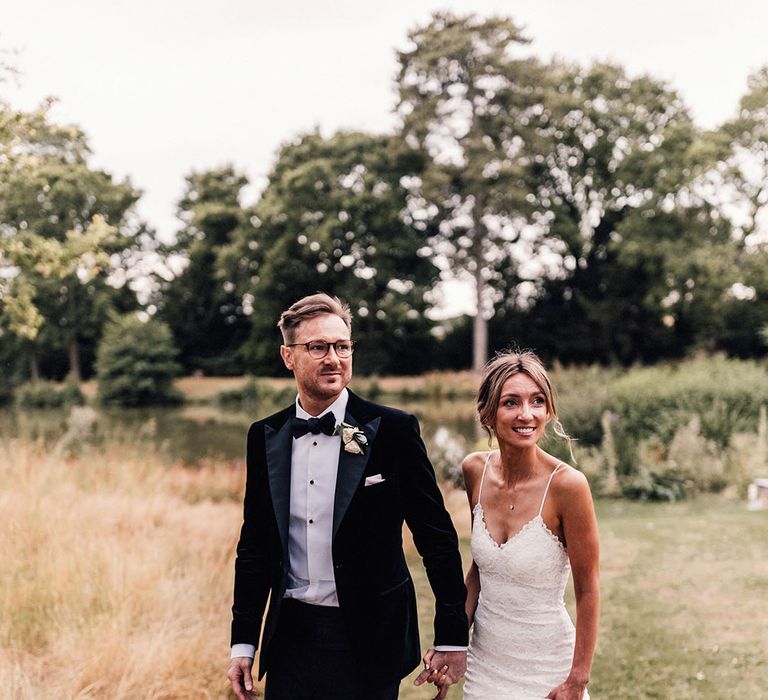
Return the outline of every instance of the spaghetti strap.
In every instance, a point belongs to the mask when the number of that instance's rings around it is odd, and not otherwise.
[[[542,514],[545,501],[552,479],[556,473],[562,465],[564,464],[560,461],[552,472],[550,476],[546,487],[542,499],[538,515],[539,517]]]
[[[477,505],[480,505],[480,502],[483,485],[486,472],[489,461],[492,454],[492,450],[489,452],[484,464],[479,490],[478,492]]]

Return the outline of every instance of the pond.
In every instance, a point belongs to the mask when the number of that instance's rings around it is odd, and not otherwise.
[[[121,409],[93,407],[38,410],[11,408],[0,409],[0,439],[17,438],[42,445],[47,449],[91,449],[95,452],[113,445],[124,445],[142,452],[152,452],[172,464],[182,463],[194,467],[202,464],[241,462],[244,458],[246,434],[250,423],[281,408],[266,403],[254,406],[222,406],[215,403],[195,403],[174,407],[161,407],[142,409]],[[473,415],[472,399],[465,399],[391,403],[418,416],[430,456],[440,477],[451,479],[459,475],[462,457],[474,448],[479,438]]]

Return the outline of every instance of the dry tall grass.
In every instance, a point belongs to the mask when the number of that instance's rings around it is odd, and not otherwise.
[[[65,699],[162,700],[228,697],[225,678],[233,552],[241,514],[239,503],[242,471],[231,469],[203,469],[198,472],[170,469],[153,458],[128,455],[116,448],[107,454],[68,458],[44,453],[41,449],[13,441],[0,444],[0,515],[3,521],[0,557],[0,697],[16,700]],[[207,494],[219,495],[214,503]]]

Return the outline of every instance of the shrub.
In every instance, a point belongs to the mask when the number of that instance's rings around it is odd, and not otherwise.
[[[37,381],[20,385],[14,392],[16,403],[23,408],[57,408],[67,405],[81,405],[85,404],[85,399],[76,381],[68,381],[62,386],[52,381]]]
[[[655,435],[666,445],[670,443],[678,427],[698,416],[702,435],[723,448],[727,447],[734,432],[754,427],[762,404],[768,402],[768,371],[753,362],[709,358],[695,360],[676,367],[666,366],[636,369],[615,381],[609,391],[608,405],[619,417],[619,429],[636,444],[639,440]]]
[[[557,369],[552,372],[552,379],[557,391],[558,409],[563,425],[567,432],[583,446],[598,446],[603,438],[603,431],[601,423],[603,414],[608,409],[609,391],[612,383],[620,371],[593,366],[588,368],[574,369]]]
[[[62,390],[65,405],[76,406],[84,406],[86,402],[85,397],[81,390],[78,382],[73,379],[69,379],[64,384]]]
[[[235,404],[240,404],[248,406],[256,406],[262,402],[271,399],[275,392],[265,383],[258,382],[255,378],[251,377],[246,380],[240,387],[233,389],[221,391],[216,396],[216,402],[224,406]]]
[[[172,382],[179,373],[180,367],[175,360],[177,351],[173,344],[172,335],[167,325],[154,319],[145,322],[132,315],[114,318],[106,327],[98,349],[96,366],[99,385],[98,395],[102,402],[128,406],[177,403],[181,400],[180,394],[173,389]]]

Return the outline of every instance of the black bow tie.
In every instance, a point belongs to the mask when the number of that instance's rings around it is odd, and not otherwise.
[[[298,438],[308,433],[316,434],[323,433],[330,436],[334,433],[336,422],[333,412],[329,412],[318,418],[312,417],[306,420],[294,416],[292,420],[292,434],[294,438]]]

